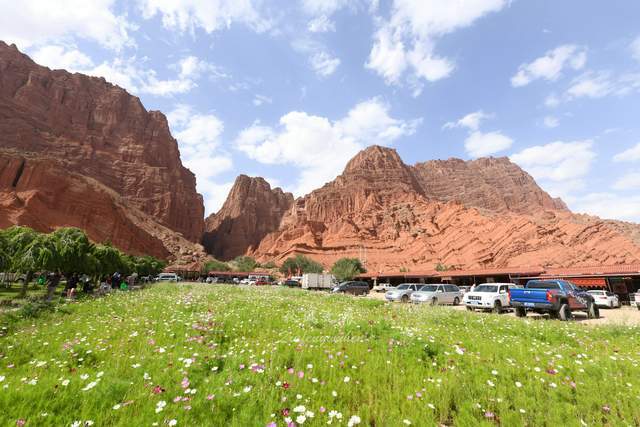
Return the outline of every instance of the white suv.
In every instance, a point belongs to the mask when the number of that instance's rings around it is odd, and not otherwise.
[[[476,286],[473,291],[466,293],[463,298],[463,302],[467,309],[467,310],[472,311],[476,309],[487,310],[491,310],[497,313],[501,313],[505,309],[510,306],[509,297],[508,293],[510,289],[519,287],[510,283],[487,283]]]

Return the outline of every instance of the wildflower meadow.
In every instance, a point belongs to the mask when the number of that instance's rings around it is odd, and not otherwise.
[[[390,304],[371,299],[272,287],[243,287],[197,284],[159,284],[138,292],[127,292],[66,304],[56,310],[25,316],[0,314],[0,425],[55,426],[269,426],[330,425],[352,426],[553,425],[640,425],[640,328],[616,326],[591,327],[573,323],[461,312],[442,307]]]

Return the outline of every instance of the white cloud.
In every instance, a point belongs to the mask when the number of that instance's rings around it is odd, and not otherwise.
[[[560,97],[556,94],[552,93],[545,98],[545,105],[550,108],[554,108],[560,105],[561,101]]]
[[[614,86],[609,73],[598,73],[588,72],[573,80],[571,85],[566,92],[567,99],[571,99],[584,97],[595,98],[600,98],[606,96],[614,91]]]
[[[545,55],[536,59],[530,63],[520,65],[517,73],[511,79],[512,86],[519,87],[527,85],[533,81],[539,79],[545,79],[551,81],[555,81],[562,75],[562,71],[566,68],[571,68],[575,70],[582,69],[586,62],[586,49],[575,45],[563,45],[545,53]]]
[[[293,49],[304,54],[309,55],[309,64],[317,75],[322,78],[332,75],[337,69],[341,62],[340,59],[335,57],[328,52],[323,44],[309,38],[298,38],[293,41],[292,44]]]
[[[558,105],[562,102],[566,102],[582,98],[589,98],[594,99],[603,98],[609,96],[617,96],[622,97],[634,93],[640,92],[640,73],[628,73],[617,75],[609,71],[588,71],[573,79],[565,93],[560,97],[554,94],[550,95],[545,103],[548,107],[554,107]]]
[[[194,111],[190,106],[182,104],[177,106],[167,116],[173,135],[178,142],[183,163],[196,175],[198,192],[204,195],[206,213],[208,214],[216,211],[223,203],[231,184],[227,183],[221,184],[216,181],[215,177],[232,169],[233,163],[230,155],[221,149],[221,136],[224,129],[223,122],[213,114],[202,114]]]
[[[103,77],[110,82],[137,94],[150,94],[158,96],[171,96],[176,94],[185,93],[197,86],[196,80],[206,73],[213,78],[227,77],[216,67],[193,56],[184,57],[177,64],[172,64],[168,67],[178,71],[178,75],[171,79],[160,79],[156,71],[144,66],[144,61],[140,61],[136,57],[124,58],[115,58],[97,65],[89,57],[72,46],[58,45],[45,45],[37,48],[31,53],[37,63],[53,68],[60,68],[93,76]]]
[[[273,100],[269,97],[258,94],[256,94],[252,102],[254,106],[260,106],[266,103],[267,104],[271,104]]]
[[[535,146],[527,148],[511,156],[511,160],[519,165],[533,176],[536,180],[565,181],[570,181],[581,178],[587,175],[596,156],[593,150],[593,142],[590,140],[567,142],[558,141],[543,145]]]
[[[558,126],[559,126],[559,120],[557,117],[551,116],[546,116],[543,121],[545,127],[550,128],[554,128]]]
[[[270,20],[262,16],[255,6],[256,1],[248,0],[182,0],[178,1],[168,0],[140,0],[141,7],[144,19],[150,19],[157,15],[161,16],[163,26],[168,29],[195,34],[195,29],[201,29],[208,33],[228,28],[234,23],[242,23],[257,32],[263,32],[269,30],[273,25]]]
[[[326,52],[322,51],[313,54],[310,58],[310,63],[312,67],[316,74],[322,77],[328,77],[334,73],[341,62],[339,58],[332,57],[331,55]]]
[[[329,16],[350,4],[350,0],[302,0],[302,6],[305,12],[311,15],[322,15]]]
[[[62,40],[74,37],[94,41],[107,48],[115,50],[134,44],[130,31],[135,30],[135,26],[128,22],[124,16],[117,15],[114,11],[115,0],[59,0],[55,1],[31,0],[22,0],[18,2],[3,1],[1,6],[2,12],[0,19],[0,39],[10,43],[14,43],[23,50],[36,45],[58,43]]]
[[[640,196],[625,196],[613,193],[590,193],[585,196],[578,199],[571,205],[575,212],[584,212],[604,218],[609,218],[630,221],[640,222]]]
[[[509,149],[513,143],[512,139],[498,131],[485,133],[478,131],[474,131],[469,135],[465,141],[465,151],[472,157],[482,157],[490,155]]]
[[[630,44],[630,48],[631,52],[633,58],[639,62],[640,62],[640,36],[639,36]]]
[[[640,161],[640,142],[634,146],[622,152],[615,155],[613,159],[617,162],[627,162]]]
[[[486,114],[481,110],[468,114],[455,122],[448,122],[442,127],[445,129],[450,129],[462,127],[466,128],[472,131],[478,130],[480,125],[483,120],[489,119],[495,116],[492,114]]]
[[[179,72],[179,77],[182,79],[190,79],[194,80],[199,78],[204,75],[206,75],[213,79],[231,78],[230,76],[223,71],[220,67],[203,60],[193,55],[191,55],[181,59],[177,64],[173,64],[170,68],[177,68]]]
[[[84,69],[90,69],[94,64],[91,58],[73,47],[69,48],[58,45],[46,45],[40,47],[31,53],[32,59],[39,64],[44,65],[52,69],[64,69],[72,72]]]
[[[414,95],[419,95],[424,81],[433,82],[449,76],[456,66],[451,60],[438,56],[435,52],[435,42],[441,37],[456,30],[469,26],[476,20],[489,13],[498,11],[508,4],[508,0],[471,0],[466,2],[442,0],[396,0],[391,9],[391,15],[388,20],[378,19],[378,29],[374,36],[374,41],[366,66],[382,76],[388,84],[399,84],[408,70],[409,74],[407,81],[414,90]]]
[[[317,33],[331,32],[335,31],[335,24],[325,15],[321,15],[311,20],[308,24],[308,29],[310,32]]]
[[[617,179],[613,186],[613,189],[618,190],[635,190],[640,189],[640,172],[630,172]]]
[[[303,195],[336,177],[342,170],[350,158],[362,149],[371,144],[389,145],[399,138],[414,134],[421,120],[400,120],[389,116],[389,106],[374,98],[358,104],[343,118],[334,122],[324,117],[310,115],[305,112],[293,111],[281,117],[277,128],[262,125],[258,122],[240,132],[235,143],[237,148],[245,153],[251,158],[266,164],[290,164],[299,170],[298,180],[294,189],[295,195]]]

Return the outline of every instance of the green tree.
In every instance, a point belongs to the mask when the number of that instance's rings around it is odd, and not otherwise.
[[[266,263],[261,265],[262,268],[269,269],[276,269],[277,267],[276,263],[273,261],[269,261]]]
[[[134,257],[134,271],[140,276],[154,276],[158,274],[163,270],[166,265],[164,262],[151,256],[145,255],[147,256],[142,256]]]
[[[93,260],[89,258],[93,251],[94,247],[85,233],[81,229],[68,227],[70,228],[60,228],[50,234],[56,247],[57,253],[59,257],[60,268],[67,276],[71,273],[83,273],[91,271],[94,267]]]
[[[366,272],[366,270],[363,266],[360,260],[356,258],[341,258],[334,263],[331,269],[331,273],[340,281],[351,280],[359,274]]]
[[[215,260],[210,260],[208,261],[203,265],[201,273],[206,274],[211,271],[228,271],[231,269],[228,264],[214,259]]]
[[[237,271],[246,272],[250,272],[254,270],[259,265],[255,259],[249,256],[239,256],[234,259],[233,262]]]
[[[109,244],[102,245],[98,244],[93,248],[93,256],[97,262],[97,267],[95,271],[99,276],[110,275],[117,271],[123,271],[125,268],[124,254],[120,251]]]
[[[21,229],[12,234],[9,244],[13,252],[11,256],[11,263],[13,271],[19,272],[25,274],[25,278],[21,289],[20,296],[25,298],[30,283],[34,273],[38,271],[58,271],[62,268],[61,260],[56,243],[56,239],[49,234],[42,234],[26,227],[20,227]]]
[[[284,274],[289,274],[296,275],[299,271],[300,274],[307,273],[321,273],[325,270],[322,265],[303,255],[298,254],[294,257],[291,257],[285,260],[280,268],[280,272]]]
[[[441,272],[446,271],[450,269],[446,264],[439,263],[435,266],[435,270]]]
[[[4,233],[0,231],[0,272],[4,272],[10,268],[9,249],[8,241]]]

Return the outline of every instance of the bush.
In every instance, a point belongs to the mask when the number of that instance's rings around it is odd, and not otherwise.
[[[205,263],[203,267],[202,272],[204,274],[206,274],[211,271],[228,271],[231,269],[228,264],[217,260],[210,260]]]
[[[250,272],[254,270],[259,265],[255,259],[249,256],[239,256],[234,259],[233,262],[235,266],[236,271],[246,272]]]
[[[280,272],[284,274],[290,275],[294,275],[306,273],[322,273],[324,270],[323,266],[319,263],[318,263],[303,255],[298,254],[294,257],[286,259],[280,268]]]
[[[331,269],[331,273],[340,281],[350,280],[359,274],[366,272],[366,270],[363,266],[360,260],[356,258],[341,258],[335,262]]]

